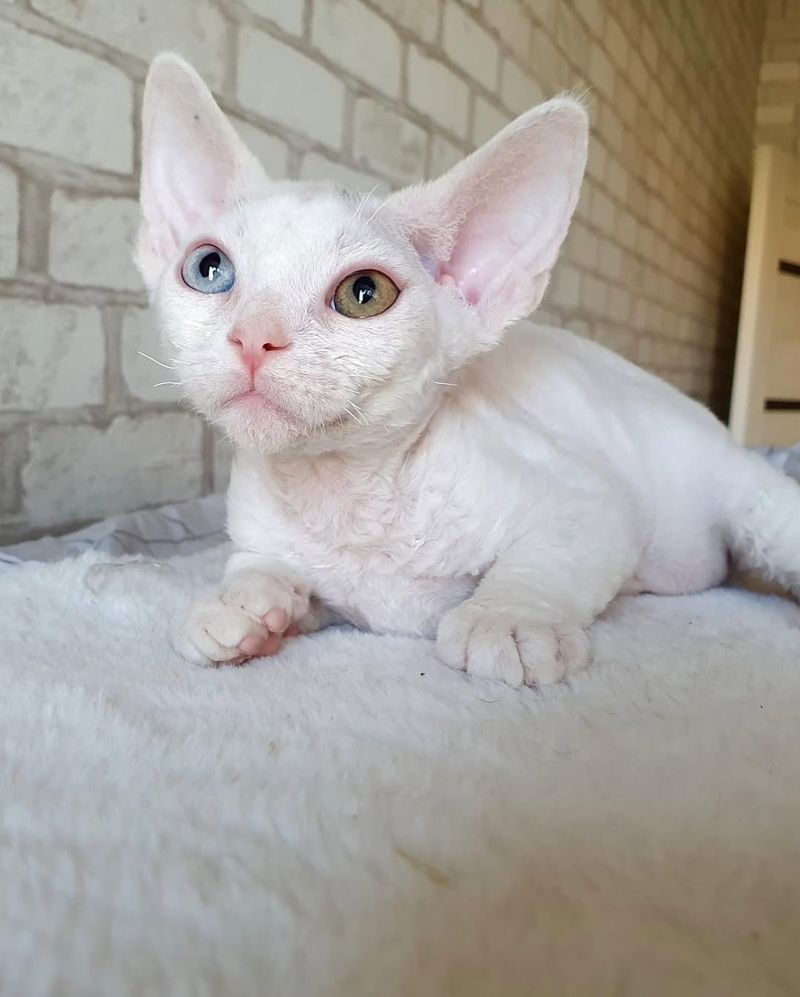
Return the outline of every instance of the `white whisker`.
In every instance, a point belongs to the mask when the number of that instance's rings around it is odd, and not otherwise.
[[[157,383],[153,385],[153,387],[168,386],[179,386],[183,383],[180,381],[163,381]]]
[[[355,213],[356,217],[360,217],[363,210],[367,202],[379,187],[376,183],[371,190],[363,195],[360,202],[357,207]]]
[[[457,387],[458,385],[454,383],[450,382],[438,381],[433,381],[434,384],[442,386]]]
[[[387,202],[383,200],[376,208],[367,220],[367,223],[372,222],[381,210],[383,209]]]
[[[137,351],[138,354],[163,368],[170,370],[175,370],[177,368],[164,363],[151,356],[147,354],[142,351]]]

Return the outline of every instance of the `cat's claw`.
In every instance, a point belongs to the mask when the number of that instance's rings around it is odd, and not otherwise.
[[[568,674],[586,667],[590,659],[589,639],[583,627],[565,624],[546,625],[488,609],[468,600],[447,613],[440,622],[437,637],[437,650],[443,661],[452,668],[465,671],[473,677],[501,680],[512,686],[539,686],[561,681]]]
[[[309,616],[309,590],[292,579],[250,570],[237,572],[223,582],[219,589],[204,596],[192,605],[176,636],[175,644],[179,655],[198,665],[240,664],[251,658],[273,655],[280,648],[283,638],[297,632],[297,623]]]

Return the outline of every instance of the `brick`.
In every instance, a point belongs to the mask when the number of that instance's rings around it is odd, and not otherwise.
[[[592,194],[590,208],[590,217],[592,224],[602,232],[606,234],[613,234],[616,220],[614,204],[606,194],[600,190],[595,190]]]
[[[608,157],[605,147],[597,138],[593,141],[590,141],[588,155],[586,170],[587,174],[598,183],[602,183],[605,177],[606,165]]]
[[[605,315],[607,291],[605,283],[590,275],[586,274],[582,277],[580,288],[580,299],[581,305],[584,309],[602,316]]]
[[[598,256],[598,237],[580,221],[573,221],[566,240],[564,252],[568,259],[582,267],[590,269],[594,269],[596,265]]]
[[[31,33],[4,21],[0,35],[0,91],[3,95],[3,108],[0,114],[0,142],[44,153],[73,162],[120,173],[129,173],[133,167],[133,85],[119,70],[92,56]]]
[[[783,105],[757,107],[756,118],[757,125],[775,125],[788,124],[794,121],[795,111],[794,105],[790,104]]]
[[[475,80],[492,91],[496,86],[500,54],[497,42],[480,26],[476,20],[453,0],[446,0],[444,11],[442,46],[447,57]]]
[[[347,71],[390,97],[399,97],[401,73],[401,43],[398,35],[388,22],[357,0],[316,0],[312,7],[311,40],[316,48]]]
[[[620,203],[624,203],[627,195],[627,174],[624,168],[615,158],[611,157],[608,162],[606,173],[606,185],[609,193],[615,197]]]
[[[631,250],[635,247],[637,222],[633,215],[628,211],[622,211],[617,213],[616,228],[616,237],[622,245]]]
[[[762,64],[760,74],[761,81],[765,83],[784,81],[794,82],[800,79],[800,62],[767,62]]]
[[[237,97],[243,106],[261,117],[297,131],[337,150],[342,145],[345,87],[341,81],[317,63],[276,39],[257,30],[243,29],[240,33],[239,60],[237,66]]]
[[[407,74],[408,86],[408,101],[411,106],[443,128],[462,138],[466,137],[468,122],[469,88],[464,81],[439,62],[426,57],[415,45],[409,47]]]
[[[363,172],[352,168],[340,162],[336,162],[316,153],[307,153],[303,158],[300,175],[301,180],[318,181],[331,181],[358,191],[374,191],[379,194],[386,194],[389,189],[386,182],[372,174]]]
[[[18,426],[0,433],[0,514],[4,516],[18,512],[21,505],[21,490],[19,481],[21,469],[27,458],[27,428],[23,426]]]
[[[125,310],[122,323],[121,352],[121,365],[124,382],[131,395],[137,399],[164,403],[176,401],[181,395],[181,385],[163,383],[178,380],[179,372],[169,370],[140,355],[140,351],[165,364],[171,364],[156,327],[155,317],[149,309],[132,307]]]
[[[480,96],[477,96],[475,101],[474,116],[472,132],[472,147],[478,147],[487,141],[500,131],[509,122],[510,117],[507,113],[500,110]]]
[[[228,488],[234,451],[228,440],[222,437],[215,437],[213,445],[212,466],[212,487],[215,492],[224,491]]]
[[[175,49],[191,62],[212,88],[218,88],[222,81],[225,62],[226,27],[224,19],[211,0],[136,0],[134,11],[129,0],[80,0],[79,4],[70,0],[32,0],[32,7],[42,14],[82,34],[101,41],[114,48],[148,61],[159,52],[168,49]]]
[[[767,21],[765,36],[767,41],[777,41],[800,40],[800,16],[797,16]]]
[[[540,27],[549,30],[554,27],[556,18],[558,4],[558,0],[524,0],[525,6],[532,15]]]
[[[13,275],[17,268],[18,251],[19,199],[17,177],[13,171],[0,164],[0,277],[7,277]],[[0,314],[2,314],[2,305],[0,305]]]
[[[602,48],[596,43],[592,43],[589,62],[589,78],[592,84],[603,94],[609,98],[613,96],[615,75],[613,65]]]
[[[544,96],[538,84],[528,73],[523,70],[510,58],[503,59],[501,78],[500,93],[503,104],[514,114],[520,114],[541,102]]]
[[[0,410],[34,411],[53,408],[57,409],[99,404],[104,400],[105,348],[100,314],[97,308],[50,304],[14,299],[3,299],[0,303],[3,330],[0,339]]]
[[[490,2],[484,5],[484,18],[486,23],[497,32],[503,43],[507,46],[522,60],[526,60],[528,55],[531,22],[529,16],[519,0],[502,0],[502,2]]]
[[[289,1],[285,0],[243,0],[246,7],[255,15],[269,19],[284,31],[291,34],[301,35],[303,26],[303,3],[298,0]]]
[[[585,25],[572,11],[567,5],[563,3],[559,5],[557,27],[557,38],[559,46],[572,64],[581,67],[585,66],[589,57],[590,37]]]
[[[376,6],[391,20],[407,29],[421,39],[427,42],[432,42],[437,35],[439,8],[437,3],[430,0],[374,0]],[[279,3],[286,0],[278,0]]]
[[[463,159],[465,154],[461,149],[443,137],[435,134],[432,138],[430,157],[429,176],[433,178],[440,176]]]
[[[587,27],[594,36],[598,38],[602,38],[604,32],[605,10],[601,0],[573,0],[573,6],[579,17],[583,20]]]
[[[356,101],[354,124],[354,150],[356,161],[369,169],[374,169],[402,183],[407,183],[421,179],[424,174],[427,138],[425,131],[413,122],[392,111],[370,98],[362,97]]]
[[[567,62],[564,56],[555,45],[552,39],[542,30],[534,29],[531,35],[530,56],[528,61],[532,72],[543,88],[552,93],[564,88],[569,82],[570,72]]]
[[[288,165],[289,147],[284,141],[245,121],[232,119],[238,133],[250,150],[259,160],[270,177],[276,179],[284,179],[288,177]]]
[[[579,307],[580,301],[580,272],[576,269],[562,262],[557,265],[554,272],[551,286],[547,295],[548,302],[562,308],[569,309],[575,309]]]
[[[619,248],[612,243],[604,240],[598,255],[597,268],[603,276],[612,280],[616,280],[622,278],[622,254]]]
[[[140,212],[137,202],[129,198],[91,197],[56,191],[53,197],[49,255],[51,275],[58,281],[69,284],[128,290],[142,290],[141,280],[131,258],[132,248],[139,224]]]
[[[627,68],[630,51],[629,42],[618,21],[612,16],[607,16],[604,37],[605,47],[611,58],[618,68],[624,72]]]
[[[629,318],[631,306],[631,300],[629,292],[623,288],[615,287],[610,288],[608,301],[610,316],[614,321],[621,323],[626,323]]]
[[[136,419],[120,415],[105,430],[86,424],[32,426],[30,434],[30,457],[22,472],[25,510],[32,525],[54,525],[101,517],[113,513],[194,497],[200,494],[203,479],[202,424],[199,418],[183,413],[165,413],[140,416]]]

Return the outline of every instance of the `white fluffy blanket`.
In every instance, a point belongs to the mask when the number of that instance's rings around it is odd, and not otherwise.
[[[161,567],[115,567],[97,553],[52,565],[26,564],[0,572],[1,679],[0,990],[10,996],[166,995],[338,997],[581,995],[767,995],[800,993],[800,609],[776,598],[727,589],[691,598],[621,600],[595,628],[597,662],[569,685],[539,693],[474,682],[439,665],[428,642],[332,631],[293,641],[278,658],[239,669],[200,671],[180,661],[168,647],[167,630],[200,577],[217,574],[222,555],[216,550]]]

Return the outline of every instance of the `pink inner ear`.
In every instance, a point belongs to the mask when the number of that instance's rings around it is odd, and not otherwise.
[[[420,252],[438,261],[435,278],[442,286],[456,286],[466,302],[478,309],[488,325],[498,328],[532,310],[538,303],[566,232],[576,203],[585,164],[587,129],[586,111],[575,101],[562,97],[532,110],[504,129],[496,138],[433,183],[395,195],[397,208],[413,233]]]
[[[568,178],[562,175],[541,176],[541,164],[531,165],[530,175],[525,177],[507,177],[504,195],[485,208],[474,207],[459,230],[453,252],[441,271],[452,279],[466,301],[480,310],[487,318],[502,298],[502,307],[512,310],[524,309],[527,289],[535,277],[552,266],[568,224],[570,195]]]
[[[246,148],[215,102],[209,90],[193,70],[177,56],[163,55],[153,61],[146,84],[143,114],[143,143],[141,197],[143,216],[137,259],[148,286],[153,287],[164,265],[193,230],[243,199],[258,195],[267,187],[268,181],[259,163]]]

